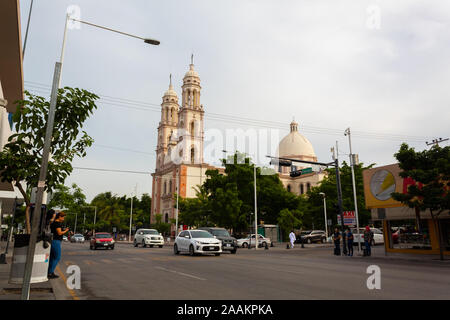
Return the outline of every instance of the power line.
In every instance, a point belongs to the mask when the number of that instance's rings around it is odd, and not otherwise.
[[[213,121],[224,122],[268,128],[273,128],[287,131],[286,125],[283,123],[272,121],[261,120],[241,117],[208,112],[205,114],[205,118]],[[99,103],[130,109],[145,111],[152,111],[160,113],[161,111],[160,105],[151,103],[127,99],[108,96],[99,94],[100,99]],[[428,137],[420,136],[413,136],[397,134],[359,131],[355,131],[353,135],[360,138],[371,139],[396,141],[401,140],[416,142],[425,142]],[[337,129],[309,126],[302,126],[303,131],[310,133],[342,136],[342,130]],[[50,91],[48,86],[36,82],[26,81],[24,82],[34,90],[39,91]]]

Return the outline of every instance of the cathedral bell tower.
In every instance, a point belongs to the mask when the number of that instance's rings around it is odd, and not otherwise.
[[[202,164],[203,162],[204,119],[204,112],[203,107],[200,103],[200,92],[201,88],[200,83],[200,79],[198,73],[194,70],[193,57],[191,57],[191,62],[189,71],[186,73],[183,79],[182,92],[182,103],[179,115],[178,123],[180,142],[182,142],[182,148],[179,153],[183,163],[194,164]]]
[[[176,93],[173,88],[171,74],[170,79],[169,89],[165,93],[162,99],[161,110],[161,118],[158,130],[157,156],[156,171],[164,167],[165,159],[166,156],[170,157],[171,148],[176,145],[176,134],[177,130],[179,106],[178,103],[178,97]]]

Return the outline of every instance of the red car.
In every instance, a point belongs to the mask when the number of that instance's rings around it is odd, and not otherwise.
[[[97,233],[91,238],[90,243],[90,250],[94,250],[100,247],[113,250],[115,241],[113,239],[112,235],[108,233]]]

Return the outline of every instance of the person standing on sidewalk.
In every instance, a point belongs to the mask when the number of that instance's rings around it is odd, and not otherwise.
[[[333,236],[334,246],[335,244],[334,251],[334,255],[338,255],[339,256],[341,255],[340,250],[340,241],[342,237],[341,238],[341,233],[340,233],[338,228],[336,226]]]
[[[57,213],[54,221],[51,225],[51,231],[53,235],[53,239],[51,245],[50,259],[49,261],[48,278],[51,279],[59,278],[54,272],[59,261],[61,257],[61,243],[63,239],[63,235],[68,232],[69,232],[69,228],[64,229],[62,225],[64,221],[66,213],[62,212]]]
[[[296,239],[296,236],[293,230],[292,229],[290,235],[289,233],[290,245],[291,249],[295,248],[294,247],[294,243]]]
[[[348,250],[348,256],[353,256],[353,245],[354,237],[351,231],[350,232],[350,228],[347,228],[346,236],[347,240]]]
[[[371,254],[371,246],[373,239],[373,233],[368,225],[365,227],[364,236],[365,252],[364,252],[366,256],[370,256]]]

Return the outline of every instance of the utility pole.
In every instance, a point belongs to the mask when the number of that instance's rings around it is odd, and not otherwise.
[[[176,210],[176,222],[175,239],[176,239],[178,231],[178,224],[179,206],[179,194],[180,196],[179,187],[179,179],[180,181],[179,168],[177,171],[177,178],[176,176],[177,182],[177,193]]]
[[[346,128],[344,135],[347,136],[348,134],[349,141],[349,145],[350,153],[349,157],[350,159],[352,178],[353,191],[354,197],[354,203],[356,219],[356,220],[358,239],[360,239],[360,234],[359,236],[360,231],[359,224],[359,218],[357,200],[356,190],[356,186],[354,170],[354,166],[356,158],[352,153],[351,136],[350,128]],[[358,241],[358,252],[362,251],[361,250],[361,241]]]
[[[78,213],[76,211],[76,216],[74,230],[74,235],[76,233],[77,221],[77,217]]]
[[[133,206],[133,200],[134,196],[132,194],[131,201],[131,206],[130,217],[129,234],[129,241],[131,241],[132,225]],[[137,185],[136,183],[135,190],[135,195],[137,195]]]
[[[433,139],[432,142],[428,143],[429,142],[426,142],[427,146],[434,145],[438,145],[439,147],[439,143],[443,143],[441,142],[447,141],[450,139],[448,138],[444,139],[440,138],[438,139]]]
[[[258,250],[259,238],[257,223],[257,196],[256,177],[256,162],[254,165],[254,196],[255,200],[254,204],[255,210],[255,250]]]
[[[344,233],[344,226],[343,211],[342,196],[342,192],[340,176],[339,167],[338,154],[338,143],[336,140],[336,156],[334,153],[334,148],[333,151],[333,157],[335,161],[336,182],[338,199],[338,204],[339,214],[341,218],[342,233],[343,245],[343,254],[345,255],[347,254],[347,250],[345,242],[346,241]]]

